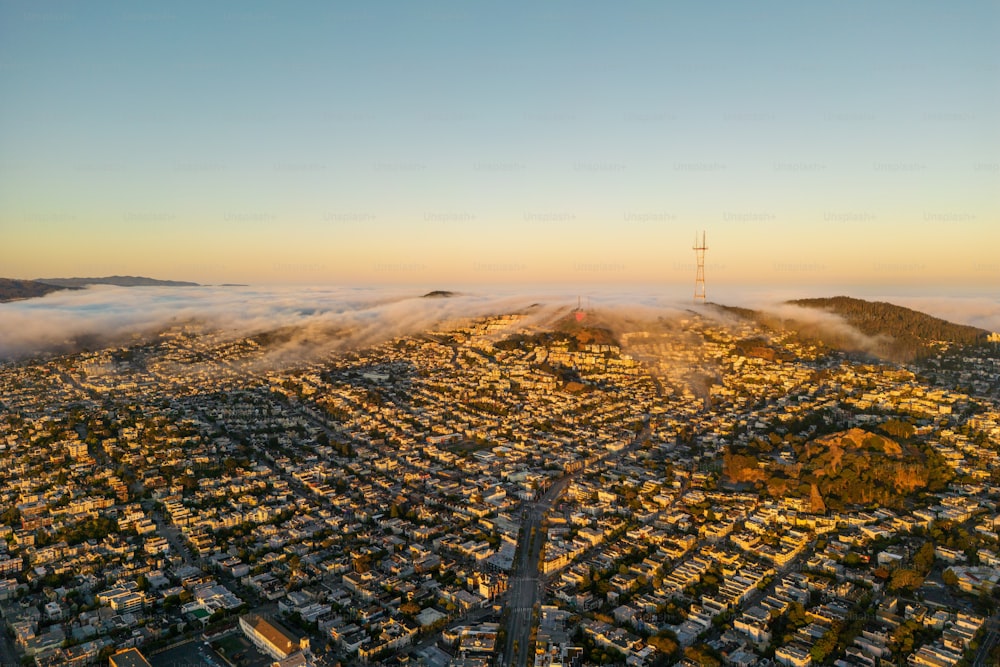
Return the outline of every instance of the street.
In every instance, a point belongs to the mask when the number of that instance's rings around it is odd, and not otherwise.
[[[510,579],[503,625],[507,632],[503,650],[501,664],[508,666],[525,667],[531,656],[530,643],[533,626],[533,609],[540,596],[539,562],[546,538],[546,532],[542,525],[545,517],[579,472],[559,477],[537,501],[526,503],[524,510],[524,519]],[[650,432],[648,426],[638,434],[629,446],[616,453],[607,452],[594,462],[601,462],[633,450],[648,440]]]
[[[13,642],[8,636],[5,630],[0,633],[0,665],[6,666],[9,665],[16,665],[20,664],[20,659],[14,648]],[[4,621],[4,626],[7,624]]]
[[[526,504],[523,527],[508,588],[505,616],[507,636],[503,654],[506,665],[526,665],[529,655],[529,645],[533,623],[532,614],[539,592],[539,560],[546,536],[542,521],[572,480],[572,476],[564,476],[551,485],[539,501]]]
[[[987,667],[992,664],[989,660],[991,651],[997,644],[1000,639],[1000,617],[996,615],[986,620],[985,628],[986,630],[981,642],[975,658],[972,664],[973,667]]]

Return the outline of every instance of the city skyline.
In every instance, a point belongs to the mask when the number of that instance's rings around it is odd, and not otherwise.
[[[749,285],[875,293],[930,288],[952,294],[983,293],[999,283],[1000,139],[999,50],[992,38],[1000,21],[996,5],[858,4],[806,8],[783,3],[776,14],[742,6],[676,8],[637,4],[611,9],[563,5],[499,7],[304,7],[294,14],[263,4],[206,8],[185,3],[157,12],[111,4],[85,10],[68,3],[34,7],[8,2],[0,6],[5,35],[0,42],[0,140],[6,148],[0,156],[0,275],[17,278],[134,274],[207,283],[397,285],[537,284],[694,285],[693,233],[707,230],[707,293]]]

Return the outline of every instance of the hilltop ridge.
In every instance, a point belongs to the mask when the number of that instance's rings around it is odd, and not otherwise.
[[[0,302],[4,302],[34,298],[42,296],[55,291],[69,288],[69,286],[55,285],[38,281],[14,279],[0,278]]]
[[[165,286],[174,287],[201,286],[197,283],[184,281],[162,280],[140,276],[116,276],[84,278],[77,277],[69,278],[38,278],[35,282],[61,287],[83,287],[89,285],[111,285],[127,287],[144,286]]]

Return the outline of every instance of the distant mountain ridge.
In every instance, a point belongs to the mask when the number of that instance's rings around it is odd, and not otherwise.
[[[12,279],[0,278],[0,302],[14,301],[39,297],[52,292],[70,288],[69,286],[60,286],[44,283],[39,281]]]
[[[160,280],[147,277],[135,276],[108,276],[106,277],[84,278],[75,277],[71,278],[39,278],[35,282],[61,287],[83,287],[89,285],[110,285],[128,287],[161,286],[170,287],[190,287],[201,286],[197,283],[181,281],[165,280]]]

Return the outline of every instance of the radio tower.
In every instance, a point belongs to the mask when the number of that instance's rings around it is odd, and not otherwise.
[[[704,265],[704,258],[707,248],[705,240],[705,232],[703,231],[700,245],[696,233],[695,238],[693,249],[696,253],[696,261],[697,267],[694,294],[694,303],[705,303],[706,295]]]

